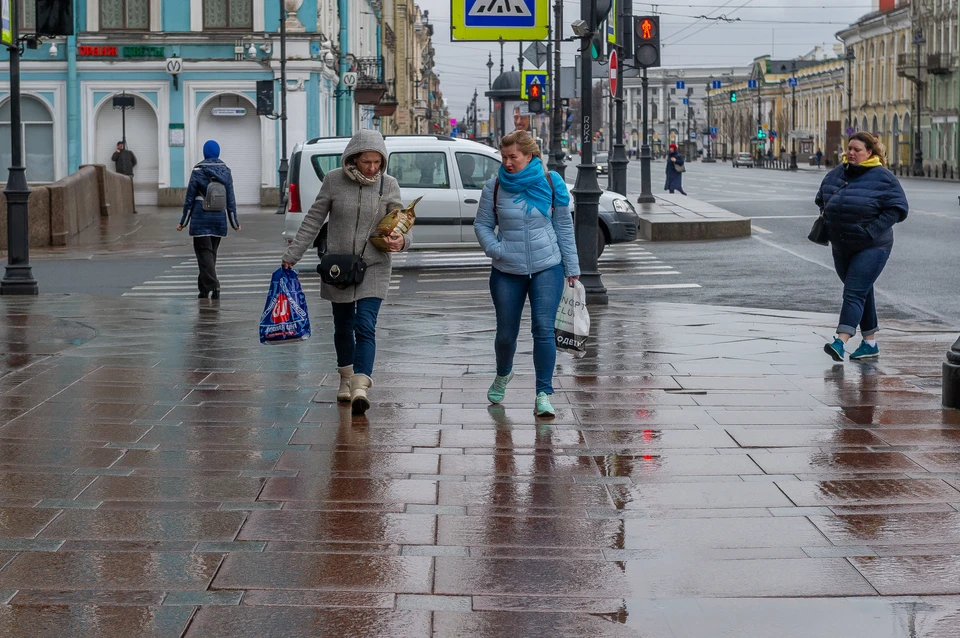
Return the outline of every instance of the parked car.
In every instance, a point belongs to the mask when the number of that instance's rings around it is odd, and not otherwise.
[[[386,136],[387,172],[398,180],[404,204],[423,196],[416,209],[417,217],[412,231],[415,248],[446,248],[478,245],[473,227],[482,189],[487,180],[497,174],[501,163],[499,151],[469,140],[436,135]],[[283,236],[288,243],[292,242],[309,207],[315,200],[326,173],[340,166],[342,154],[350,138],[346,137],[316,138],[296,145],[290,158],[288,197]],[[617,193],[604,191],[600,197],[598,249],[601,253],[607,244],[635,241],[640,219],[630,201]],[[320,255],[326,250],[326,225],[314,241]]]
[[[598,174],[604,175],[609,173],[608,154],[606,153],[597,153],[595,156],[595,162],[597,169]]]
[[[739,152],[733,159],[733,167],[738,168],[741,166],[754,167],[754,160],[752,155],[748,152]]]

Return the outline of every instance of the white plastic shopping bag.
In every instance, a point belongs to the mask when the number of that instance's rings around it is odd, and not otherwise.
[[[555,338],[558,351],[568,352],[578,359],[586,354],[586,343],[590,328],[590,320],[585,298],[586,296],[584,287],[577,279],[572,286],[566,284],[557,312],[555,322]]]

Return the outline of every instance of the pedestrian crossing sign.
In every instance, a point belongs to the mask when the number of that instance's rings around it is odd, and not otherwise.
[[[548,79],[548,73],[544,70],[523,70],[521,73],[521,99],[526,100],[530,98],[530,87],[535,81],[539,84],[541,91],[547,85]]]
[[[0,0],[0,5],[2,5],[2,44],[13,46],[12,19],[11,4],[13,0]]]
[[[544,40],[548,37],[549,0],[451,0],[451,41],[535,41]]]

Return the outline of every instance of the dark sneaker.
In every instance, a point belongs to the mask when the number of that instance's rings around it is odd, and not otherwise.
[[[824,351],[832,357],[836,362],[843,362],[845,353],[844,342],[836,336],[832,343],[824,344]]]
[[[854,360],[870,358],[874,358],[879,356],[879,348],[877,345],[871,346],[864,341],[860,345],[855,352],[850,355],[850,359]]]
[[[546,418],[551,418],[555,416],[555,411],[549,399],[549,395],[544,392],[539,392],[536,397],[535,408],[534,412],[537,417]]]

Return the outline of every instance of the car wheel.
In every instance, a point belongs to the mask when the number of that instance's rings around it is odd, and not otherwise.
[[[597,255],[598,259],[604,251],[606,244],[606,240],[605,235],[602,228],[598,227]]]

